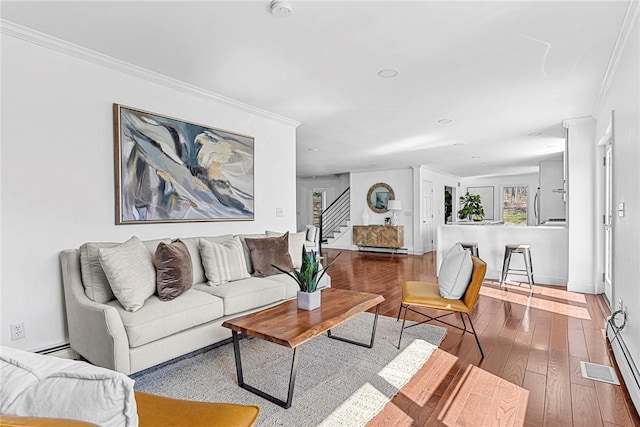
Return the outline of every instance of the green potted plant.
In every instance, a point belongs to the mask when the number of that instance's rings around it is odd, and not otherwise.
[[[277,270],[290,276],[298,283],[300,289],[297,293],[298,308],[306,310],[312,310],[320,307],[321,300],[321,296],[320,292],[317,288],[318,283],[330,267],[334,264],[335,260],[340,253],[337,254],[333,261],[328,264],[323,268],[321,268],[316,252],[312,250],[308,251],[303,247],[302,250],[302,263],[299,269],[286,270],[278,266],[273,265]]]
[[[463,206],[459,211],[458,214],[459,219],[463,219],[467,218],[476,221],[480,221],[484,219],[484,211],[481,200],[481,196],[467,192],[465,195],[460,197],[460,201]]]

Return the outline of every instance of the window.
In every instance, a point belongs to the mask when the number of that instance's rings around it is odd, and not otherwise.
[[[527,225],[527,214],[528,208],[527,204],[528,200],[528,186],[510,186],[502,188],[502,199],[503,203],[502,212],[502,217],[505,224],[514,225]]]

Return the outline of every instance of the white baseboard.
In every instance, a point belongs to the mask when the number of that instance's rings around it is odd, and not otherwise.
[[[611,328],[607,328],[607,336],[611,345],[615,358],[617,364],[622,376],[632,401],[637,411],[640,413],[640,388],[634,378],[631,367],[626,359],[621,346],[617,339],[612,341],[614,334]],[[628,357],[632,357],[629,354]]]
[[[38,352],[38,353],[56,357],[74,360],[79,360],[80,358],[77,352],[76,352],[69,347],[62,348],[58,348],[54,350],[48,351],[46,350]]]
[[[593,284],[585,284],[572,282],[568,282],[570,283],[567,283],[567,290],[571,292],[575,292],[587,294],[595,294],[595,288]]]
[[[544,276],[534,275],[534,281],[536,284],[540,284],[556,286],[567,286],[567,280],[562,278]],[[486,272],[485,279],[490,280],[499,281],[501,276],[501,271],[493,270],[489,270]],[[507,276],[507,281],[512,281],[527,282],[527,276],[522,276],[511,275]],[[585,292],[588,293],[593,293],[591,292]]]

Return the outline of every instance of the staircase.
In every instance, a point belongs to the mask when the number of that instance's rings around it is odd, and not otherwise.
[[[350,229],[350,186],[332,203],[322,212],[320,220],[320,233],[319,248],[321,251],[323,243],[329,243],[345,232]]]

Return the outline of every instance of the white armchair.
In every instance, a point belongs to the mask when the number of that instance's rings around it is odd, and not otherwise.
[[[319,250],[319,228],[313,225],[306,225],[306,234],[305,241],[304,245],[306,250],[312,250],[318,252]]]

